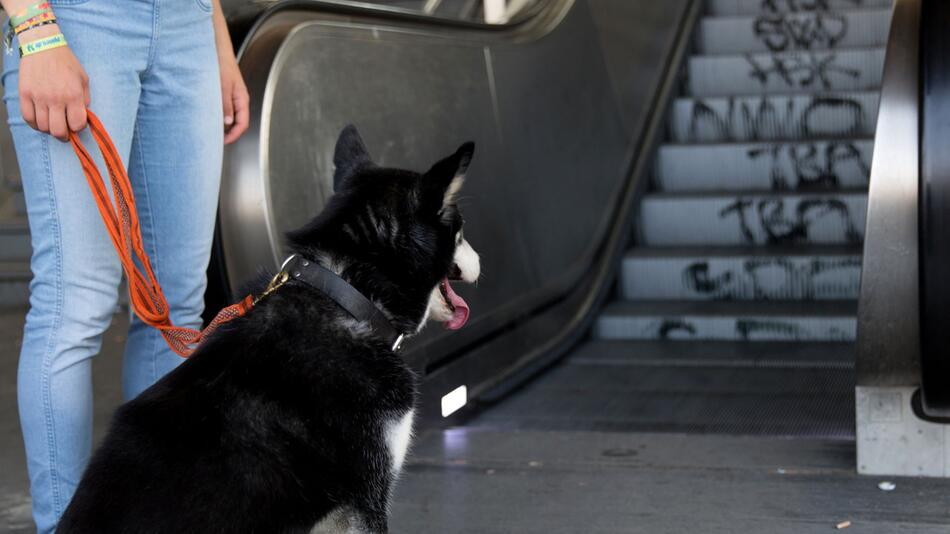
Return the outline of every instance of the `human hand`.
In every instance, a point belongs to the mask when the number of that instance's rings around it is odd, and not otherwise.
[[[224,143],[229,144],[237,140],[247,129],[249,121],[249,95],[238,65],[232,53],[219,58],[221,77],[222,100],[224,116],[224,126],[225,130]]]
[[[69,131],[77,132],[86,127],[86,109],[90,103],[89,79],[81,64],[69,48],[65,46],[25,56],[20,60],[19,91],[21,113],[25,121],[36,130],[50,134],[62,141],[67,141]],[[57,25],[53,24],[25,31],[18,36],[20,42],[27,42],[61,33]]]

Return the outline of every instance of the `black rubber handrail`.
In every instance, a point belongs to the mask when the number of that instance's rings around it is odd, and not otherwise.
[[[919,409],[926,418],[950,419],[950,149],[950,34],[950,3],[943,0],[924,0],[921,5],[919,122],[920,140],[919,178],[920,182],[918,211],[919,223],[919,277],[920,299],[921,385]]]

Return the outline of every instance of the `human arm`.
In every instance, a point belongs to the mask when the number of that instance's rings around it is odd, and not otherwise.
[[[247,129],[249,120],[249,96],[235,56],[226,21],[221,7],[220,0],[213,0],[213,21],[216,46],[220,71],[225,134],[224,140],[225,144],[229,144],[237,140]]]
[[[18,89],[22,116],[29,125],[39,131],[49,133],[63,141],[67,140],[69,131],[81,131],[86,125],[86,108],[90,102],[88,76],[68,45],[23,57],[20,61]],[[59,26],[54,23],[26,30],[17,37],[20,44],[62,33]],[[15,14],[32,4],[36,0],[0,0],[0,4],[8,14]]]

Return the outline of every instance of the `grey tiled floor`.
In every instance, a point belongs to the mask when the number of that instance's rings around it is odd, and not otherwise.
[[[855,476],[852,442],[845,440],[754,438],[565,430],[504,430],[495,417],[485,417],[466,428],[420,432],[406,470],[396,491],[391,527],[393,533],[708,533],[830,533],[838,522],[849,520],[853,523],[846,533],[950,533],[950,480],[896,479],[897,490],[886,493],[877,488],[878,479]],[[15,370],[23,311],[0,312],[0,423],[0,532],[30,532],[28,492],[15,406]],[[96,421],[98,434],[119,400],[118,372],[125,320],[119,316],[105,339],[103,354],[96,360]]]

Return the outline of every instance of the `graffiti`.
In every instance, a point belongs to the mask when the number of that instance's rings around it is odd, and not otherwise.
[[[848,29],[847,19],[844,15],[839,13],[830,12],[807,15],[775,14],[765,15],[756,18],[753,23],[753,31],[756,38],[763,42],[770,51],[777,52],[785,51],[791,48],[807,50],[814,48],[833,48],[846,36]]]
[[[853,135],[864,128],[865,120],[864,110],[860,103],[852,99],[844,97],[815,97],[802,113],[801,128],[805,137],[817,137],[826,136],[831,137],[839,135]],[[841,123],[844,127],[838,126],[823,126],[819,119],[840,112],[846,116]],[[832,123],[826,119],[824,123]]]
[[[855,136],[867,130],[865,113],[861,102],[845,97],[821,97],[811,97],[804,106],[792,98],[778,97],[774,98],[766,97],[737,99],[733,97],[728,97],[726,109],[722,110],[702,99],[694,100],[690,114],[688,130],[688,141],[694,142],[709,141],[731,141],[812,137],[826,137]]]
[[[750,77],[759,81],[764,87],[772,80],[778,79],[791,88],[807,88],[820,85],[823,90],[834,89],[833,76],[843,76],[855,79],[859,78],[861,73],[858,69],[852,69],[836,64],[838,54],[831,52],[826,53],[801,53],[764,56],[744,55],[751,69],[749,73]]]
[[[741,318],[736,319],[736,333],[739,338],[744,341],[749,341],[757,337],[756,334],[765,334],[763,337],[767,339],[789,339],[800,340],[809,338],[800,326],[796,324],[772,320]]]
[[[696,330],[695,326],[684,320],[680,319],[664,319],[659,326],[657,334],[659,339],[663,340],[687,337],[692,337],[696,335]]]
[[[849,332],[839,324],[825,324],[812,326],[790,321],[756,318],[740,318],[735,319],[732,335],[729,334],[726,325],[719,333],[705,332],[700,336],[704,339],[734,339],[749,341],[758,339],[785,340],[853,340],[853,331]],[[699,334],[699,325],[681,318],[666,318],[658,322],[653,322],[641,332],[648,337],[655,337],[661,340],[686,339],[695,339]]]
[[[861,261],[855,257],[832,258],[814,258],[809,261],[795,261],[781,257],[751,259],[744,261],[740,268],[727,268],[714,275],[708,261],[697,261],[684,268],[682,274],[685,286],[698,295],[717,300],[748,299],[790,299],[811,300],[817,298],[855,298],[861,267]]]
[[[855,334],[832,324],[818,330],[809,332],[802,325],[789,322],[751,318],[738,318],[736,322],[736,334],[742,341],[753,341],[757,339],[814,340],[818,339],[827,340],[853,340]]]
[[[853,221],[848,207],[842,200],[833,198],[821,199],[798,199],[794,214],[786,214],[786,201],[781,199],[765,198],[756,201],[740,198],[719,211],[719,217],[723,219],[735,215],[741,235],[746,243],[753,244],[758,242],[753,225],[764,235],[764,243],[771,245],[791,244],[805,242],[809,239],[809,230],[818,221],[830,216],[838,218],[844,230],[844,239],[850,243],[860,243],[861,235]]]
[[[787,12],[804,12],[827,11],[831,9],[830,0],[762,0],[761,7],[762,12],[778,13]],[[841,0],[842,7],[859,7],[863,4],[863,0]]]
[[[805,190],[837,187],[841,185],[840,177],[857,175],[866,183],[870,172],[869,165],[856,144],[852,142],[829,142],[825,143],[779,144],[750,148],[747,152],[747,157],[751,160],[768,159],[770,166],[770,180],[773,189],[780,190],[798,189]]]

